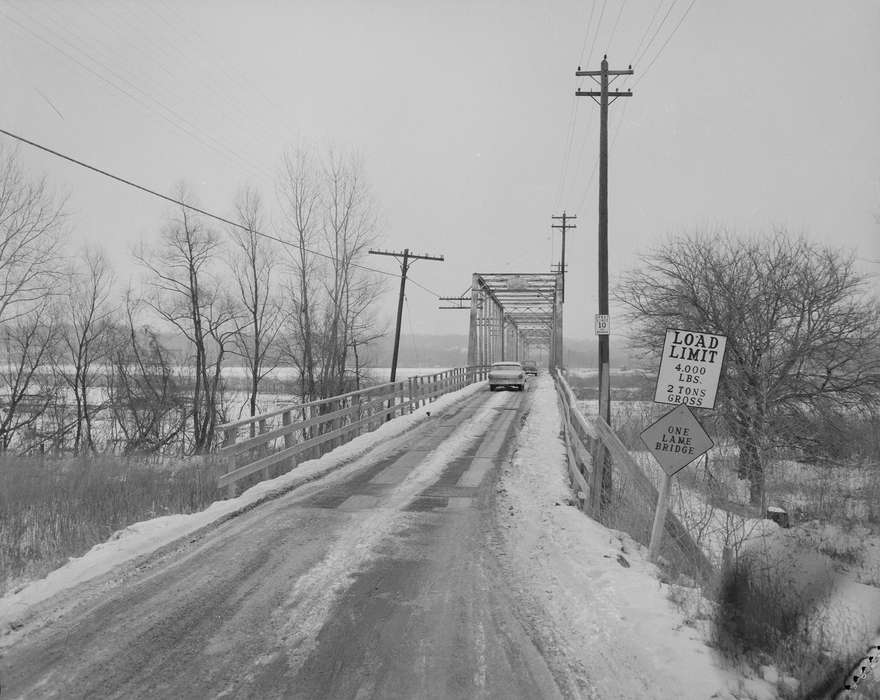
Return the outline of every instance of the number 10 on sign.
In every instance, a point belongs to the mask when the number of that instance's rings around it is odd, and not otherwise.
[[[595,331],[597,335],[610,335],[610,315],[604,314],[597,314],[595,317]]]

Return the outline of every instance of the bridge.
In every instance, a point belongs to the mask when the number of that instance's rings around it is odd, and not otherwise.
[[[536,552],[530,546],[537,525],[516,511],[529,501],[510,499],[513,468],[530,472],[535,487],[545,479],[567,478],[571,498],[544,507],[573,507],[647,545],[658,492],[605,421],[583,415],[561,367],[562,339],[559,275],[474,275],[471,293],[468,365],[274,410],[220,426],[224,443],[216,456],[218,488],[231,498],[262,482],[274,486],[208,526],[30,608],[16,620],[12,634],[0,639],[4,688],[13,697],[63,697],[505,698],[574,697],[599,691],[602,663],[584,670],[542,631],[541,611],[523,591]],[[489,364],[498,359],[525,358],[544,349],[548,363],[523,392],[489,392],[485,379]],[[663,555],[698,578],[711,568],[680,522],[669,513]],[[613,493],[596,496],[602,485],[592,464],[598,448],[608,452],[615,475]],[[515,462],[519,450],[541,458]],[[507,557],[525,551],[518,565]]]

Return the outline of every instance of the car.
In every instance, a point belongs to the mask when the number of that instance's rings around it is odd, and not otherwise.
[[[538,366],[536,361],[532,360],[525,360],[521,362],[525,374],[529,375],[538,376]]]
[[[521,391],[525,389],[526,379],[525,372],[521,363],[512,361],[493,362],[488,375],[488,379],[490,391],[495,391],[496,388],[504,387],[517,389]]]

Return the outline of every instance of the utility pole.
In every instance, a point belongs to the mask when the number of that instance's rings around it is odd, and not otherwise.
[[[609,86],[619,75],[633,75],[632,65],[626,70],[611,71],[608,67],[607,55],[604,55],[600,71],[583,71],[579,66],[575,76],[588,76],[598,83],[600,91],[576,91],[575,95],[591,97],[600,107],[599,199],[598,220],[598,258],[599,314],[605,316],[609,315],[608,290],[608,106],[618,98],[633,96],[631,91],[609,91]],[[598,346],[599,354],[599,414],[610,426],[610,353],[609,334],[599,334]],[[594,513],[597,506],[601,512],[606,508],[611,492],[611,471],[605,451],[600,448],[598,464],[601,468],[601,484],[593,497]]]
[[[561,301],[564,302],[565,298],[565,284],[566,264],[565,260],[566,242],[566,233],[567,229],[574,229],[577,225],[568,222],[577,218],[576,215],[567,215],[565,210],[561,216],[551,215],[552,220],[561,220],[562,224],[552,224],[551,229],[560,229],[562,232],[561,271],[562,276],[561,293]]]
[[[444,256],[419,255],[412,253],[407,247],[403,252],[383,251],[370,249],[368,254],[382,255],[394,257],[400,259],[401,269],[401,278],[397,314],[396,323],[396,327],[391,370],[390,382],[396,382],[396,376],[401,328],[403,304],[405,296],[405,287],[408,270],[413,260],[423,260],[444,261]]]

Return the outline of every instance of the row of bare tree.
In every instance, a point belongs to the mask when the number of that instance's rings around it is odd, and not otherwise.
[[[100,250],[90,248],[73,255],[63,246],[68,224],[64,200],[53,193],[45,180],[28,177],[16,152],[0,150],[0,418],[0,448],[22,450],[67,449],[79,452],[112,447],[129,453],[180,450],[188,454],[205,452],[215,445],[218,424],[246,412],[253,416],[259,411],[261,384],[279,364],[298,369],[298,394],[305,400],[335,395],[360,384],[362,368],[360,350],[379,335],[373,313],[381,282],[362,264],[377,229],[375,206],[358,159],[331,154],[321,158],[302,150],[285,155],[277,187],[278,205],[270,210],[255,190],[243,189],[226,224],[219,225],[197,210],[192,193],[182,184],[177,191],[178,206],[171,212],[155,242],[141,245],[134,256],[143,278],[124,287]],[[233,363],[247,368],[247,402],[236,408],[225,401],[223,367]]]

